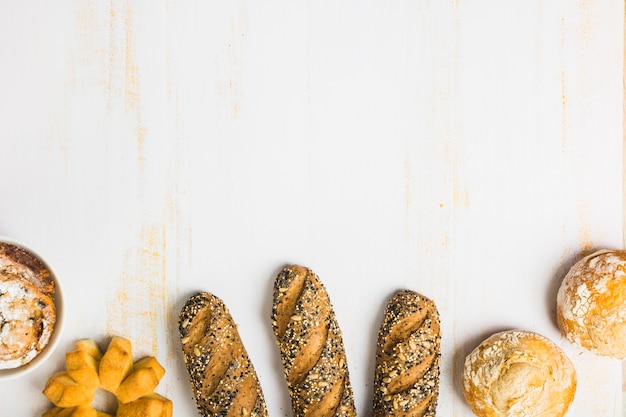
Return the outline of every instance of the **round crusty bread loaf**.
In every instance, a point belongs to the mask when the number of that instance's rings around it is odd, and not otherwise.
[[[564,278],[557,294],[557,322],[562,333],[568,340],[577,345],[601,355],[621,359],[626,358],[626,251],[616,250],[599,250],[583,258],[573,265]]]
[[[466,357],[463,373],[462,387],[467,403],[475,414],[480,417],[537,417],[542,416],[561,417],[566,413],[574,397],[577,382],[574,366],[561,349],[545,337],[533,332],[521,330],[512,330],[497,333],[486,339]]]

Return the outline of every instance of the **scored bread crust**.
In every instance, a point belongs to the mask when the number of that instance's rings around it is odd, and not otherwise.
[[[374,384],[373,417],[389,416],[400,417],[410,416],[414,417],[435,416],[439,389],[440,365],[441,356],[440,347],[440,319],[435,303],[431,300],[413,291],[401,290],[390,299],[385,310],[378,336],[376,358]]]
[[[223,301],[211,293],[201,292],[190,297],[181,310],[179,316],[179,331],[184,361],[190,377],[191,386],[194,393],[197,407],[202,416],[247,417],[268,417],[267,408],[258,378],[238,332],[237,327],[229,311]]]
[[[283,269],[276,278],[274,283],[271,321],[282,360],[284,375],[289,390],[294,417],[328,417],[333,416],[354,417],[356,412],[341,332],[327,292],[319,278],[312,270],[298,265],[293,265]]]

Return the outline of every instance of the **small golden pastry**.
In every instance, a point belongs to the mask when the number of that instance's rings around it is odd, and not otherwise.
[[[95,343],[91,343],[87,341],[81,341],[75,344],[76,350],[66,353],[66,370],[69,376],[77,383],[87,388],[91,388],[95,389],[100,386],[99,369],[101,354],[99,349]]]
[[[90,405],[85,405],[83,406],[78,406],[70,408],[66,408],[56,407],[42,414],[42,417],[115,417],[112,415],[107,413],[101,412],[95,409]]]
[[[557,294],[557,323],[563,335],[574,344],[603,356],[621,359],[626,358],[626,251],[618,250],[600,250],[583,258],[574,264],[564,278]]]
[[[440,319],[435,303],[431,300],[415,292],[408,290],[403,290],[396,293],[388,302],[378,336],[374,388],[373,417],[382,417],[388,416],[401,417],[409,415],[413,417],[434,417],[436,412],[439,384],[441,354],[440,349]]]
[[[93,401],[96,388],[89,388],[79,384],[69,376],[67,372],[63,371],[54,374],[49,378],[42,393],[57,407],[67,408],[89,404]]]
[[[66,354],[66,370],[53,374],[46,383],[43,394],[56,406],[42,414],[42,417],[112,417],[111,415],[95,409],[92,404],[97,389],[104,389],[115,395],[118,405],[116,416],[131,417],[172,417],[172,402],[153,392],[166,371],[154,357],[145,357],[132,364],[132,347],[129,340],[113,336],[103,356],[95,341],[87,339],[76,342],[74,350]]]
[[[562,350],[550,340],[536,333],[522,330],[513,330],[497,333],[486,339],[465,358],[462,383],[463,394],[469,406],[478,417],[561,417],[565,415],[574,397],[577,383],[574,366]]]
[[[161,379],[165,375],[165,370],[154,357],[146,357],[134,363],[132,371],[123,381],[115,392],[118,399],[121,403],[129,403],[153,392],[158,385]]]
[[[118,337],[113,337],[110,342],[107,349],[101,359],[99,365],[99,373],[101,388],[113,393],[115,393],[122,382],[131,372],[133,364],[132,351],[132,346],[130,341],[124,338]]]
[[[128,403],[120,404],[116,413],[116,417],[171,417],[173,413],[172,401],[158,394],[153,393]]]
[[[189,374],[191,386],[194,393],[197,407],[201,415],[206,417],[219,415],[229,417],[268,417],[265,401],[257,375],[238,332],[237,327],[229,311],[221,299],[207,292],[201,292],[188,299],[179,314],[179,331],[184,360]]]
[[[277,275],[274,285],[271,320],[277,343],[280,350],[284,373],[291,399],[294,417],[329,417],[333,416],[354,417],[356,412],[341,332],[328,295],[318,276],[310,269],[295,265],[285,268]]]

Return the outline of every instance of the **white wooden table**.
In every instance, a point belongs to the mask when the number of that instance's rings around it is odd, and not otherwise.
[[[78,338],[92,338],[104,345],[113,334],[131,338],[137,355],[155,354],[168,370],[157,391],[174,401],[175,416],[197,415],[177,339],[177,313],[186,297],[199,290],[212,291],[228,304],[259,375],[271,417],[292,415],[269,320],[273,277],[284,264],[297,263],[314,268],[326,285],[342,328],[359,416],[370,416],[376,334],[387,298],[398,288],[411,288],[435,300],[442,316],[443,366],[438,412],[442,416],[471,417],[460,390],[462,359],[486,336],[501,329],[522,328],[543,333],[562,347],[578,368],[579,387],[568,417],[615,416],[621,396],[621,363],[582,352],[559,336],[554,317],[556,288],[568,267],[583,253],[598,247],[623,247],[623,2],[465,1],[341,2],[171,1],[0,1],[0,233],[30,244],[52,263],[66,292],[67,324],[60,346],[48,362],[24,378],[0,384],[1,415],[38,416],[50,406],[41,391],[48,376],[63,367],[64,354]]]

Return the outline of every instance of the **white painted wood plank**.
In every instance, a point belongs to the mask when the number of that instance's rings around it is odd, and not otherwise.
[[[623,4],[616,1],[573,4],[534,1],[511,4],[488,2],[313,3],[90,1],[0,5],[0,134],[3,146],[2,174],[0,214],[0,232],[32,244],[49,258],[68,287],[70,323],[59,353],[28,378],[0,385],[1,399],[20,398],[28,391],[30,401],[8,402],[11,415],[40,414],[48,405],[40,392],[48,374],[62,367],[63,352],[78,338],[92,337],[102,341],[116,333],[132,338],[138,354],[156,353],[169,370],[158,391],[174,399],[176,415],[193,415],[195,408],[177,347],[176,311],[191,291],[210,290],[227,301],[258,371],[271,415],[290,415],[289,402],[268,320],[272,278],[284,263],[297,262],[312,267],[326,283],[342,326],[359,415],[370,414],[375,337],[386,299],[396,288],[412,288],[436,300],[442,315],[444,356],[439,415],[471,416],[458,387],[463,357],[486,335],[502,328],[523,327],[546,334],[566,350],[579,371],[579,389],[569,416],[611,416],[620,387],[620,364],[580,352],[560,338],[554,324],[554,296],[560,277],[583,250],[622,244]]]

